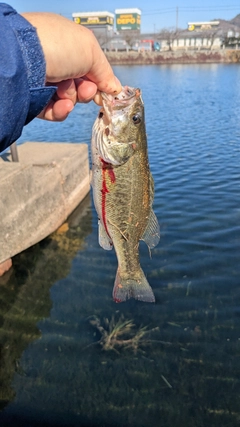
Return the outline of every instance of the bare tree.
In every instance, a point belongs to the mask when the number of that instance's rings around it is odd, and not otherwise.
[[[218,29],[214,30],[212,30],[204,34],[205,38],[209,40],[210,44],[209,48],[211,51],[215,40],[220,37],[220,34]]]
[[[106,34],[105,33],[101,33],[97,35],[97,38],[98,42],[102,49],[107,49],[109,40]]]
[[[110,46],[110,43],[113,38],[113,34],[110,32],[106,30],[104,31],[95,31],[94,33],[97,39],[99,44],[103,50],[108,50]]]
[[[157,40],[161,41],[162,43],[164,40],[170,52],[172,50],[173,42],[179,38],[179,36],[180,30],[176,30],[176,28],[172,27],[168,28],[163,28],[156,36]]]
[[[131,50],[137,41],[137,33],[135,31],[131,30],[126,30],[121,32],[122,37],[125,41],[128,47],[129,46]],[[138,34],[139,36],[139,33]]]

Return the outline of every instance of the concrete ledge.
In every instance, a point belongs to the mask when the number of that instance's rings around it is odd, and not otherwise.
[[[18,147],[19,163],[12,163],[9,155],[3,155],[0,159],[0,263],[19,253],[43,239],[58,228],[83,199],[90,190],[88,148],[86,144],[28,142]]]

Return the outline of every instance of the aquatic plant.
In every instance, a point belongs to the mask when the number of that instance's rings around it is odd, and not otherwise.
[[[132,349],[135,355],[141,346],[145,346],[151,343],[153,341],[145,337],[150,333],[159,329],[158,327],[151,329],[147,329],[147,326],[141,326],[137,329],[132,319],[126,320],[122,314],[117,321],[114,316],[109,320],[108,318],[104,318],[102,324],[99,318],[95,316],[90,320],[90,324],[97,329],[101,336],[99,340],[97,341],[105,351],[112,350],[118,353],[122,349]]]

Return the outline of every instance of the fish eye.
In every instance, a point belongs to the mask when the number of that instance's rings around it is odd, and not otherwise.
[[[132,116],[132,120],[135,125],[139,124],[140,122],[141,124],[141,118],[140,114],[135,114]]]
[[[98,117],[99,119],[103,117],[103,115],[104,115],[102,111],[100,111]]]

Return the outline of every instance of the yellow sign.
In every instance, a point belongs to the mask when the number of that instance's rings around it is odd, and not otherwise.
[[[75,23],[80,24],[84,26],[86,25],[91,27],[93,25],[107,25],[105,24],[113,25],[114,22],[112,17],[110,17],[106,15],[107,16],[87,16],[75,17],[74,20]]]
[[[116,22],[117,32],[119,29],[119,31],[127,29],[134,30],[138,30],[140,29],[141,19],[140,15],[139,15],[136,13],[123,13],[121,14],[117,14],[116,17]]]
[[[132,18],[128,17],[129,18],[124,17],[125,18],[118,18],[117,20],[117,24],[119,25],[124,24],[122,25],[131,24],[135,24],[136,21],[134,17],[130,17]]]
[[[190,31],[194,31],[195,27],[195,25],[191,24],[190,26],[189,24],[188,30]]]
[[[97,17],[88,17],[87,22],[90,24],[98,24],[99,22],[99,18]]]
[[[120,18],[131,18],[134,16],[131,14],[122,14],[121,13]]]

